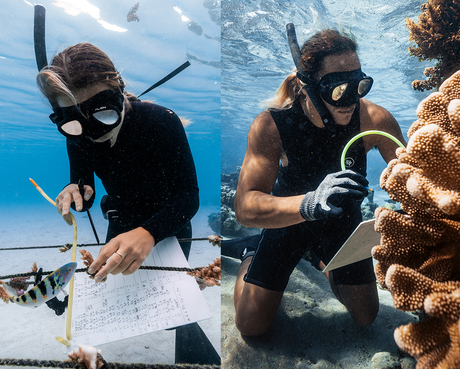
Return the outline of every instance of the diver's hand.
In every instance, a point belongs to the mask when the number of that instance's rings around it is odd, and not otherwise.
[[[326,218],[330,216],[335,217],[340,216],[344,212],[342,208],[338,207],[345,198],[361,201],[368,195],[368,182],[365,177],[360,174],[350,170],[346,170],[340,172],[328,174],[316,190],[307,193],[301,203],[300,208],[300,212],[303,218],[308,221],[312,221]]]
[[[75,202],[75,209],[80,212],[83,208],[83,199],[80,192],[77,184],[70,184],[64,188],[55,200],[57,209],[64,219],[69,225],[72,225],[72,221],[70,215],[70,208],[72,203]],[[91,186],[85,185],[84,188],[85,190],[84,195],[86,202],[93,196],[94,192]]]
[[[98,256],[91,265],[89,271],[90,275],[97,271],[95,278],[96,283],[102,281],[109,273],[114,274],[122,273],[124,275],[128,275],[134,273],[141,265],[150,253],[155,243],[153,236],[144,228],[139,227],[135,229],[121,234],[114,238],[102,247]],[[107,264],[103,264],[107,261]]]

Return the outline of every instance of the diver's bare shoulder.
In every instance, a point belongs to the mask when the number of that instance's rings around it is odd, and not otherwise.
[[[278,172],[278,165],[282,148],[280,136],[275,123],[269,111],[265,110],[256,117],[251,125],[248,135],[247,148],[240,175],[239,184],[240,191],[243,187],[246,191],[254,190],[258,190],[266,193],[270,193],[275,182]]]
[[[395,137],[403,144],[406,144],[398,123],[391,113],[383,107],[363,98],[360,100],[361,104],[360,115],[361,127],[361,131],[365,131],[374,130],[386,132]],[[363,137],[366,152],[370,151],[373,147],[377,147],[385,161],[388,162],[396,157],[394,153],[398,145],[387,137],[380,135],[369,135]]]
[[[235,200],[235,213],[239,222],[246,227],[257,227],[274,228],[295,224],[303,221],[298,209],[302,198],[280,198],[271,195],[278,173],[282,147],[281,139],[275,123],[269,111],[264,111],[255,118],[250,128],[248,136],[247,149],[239,177]]]
[[[269,143],[271,148],[279,150],[281,147],[281,141],[277,127],[273,118],[269,110],[265,110],[256,117],[251,125],[249,133],[249,139],[255,139],[260,142]],[[256,140],[254,143],[257,144]]]

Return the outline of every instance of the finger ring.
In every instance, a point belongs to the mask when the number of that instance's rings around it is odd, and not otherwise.
[[[115,253],[119,255],[123,260],[124,258],[124,256],[122,255],[117,251]]]

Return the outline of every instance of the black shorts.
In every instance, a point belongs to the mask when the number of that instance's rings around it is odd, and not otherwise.
[[[258,247],[252,260],[247,273],[244,278],[245,281],[274,291],[284,291],[288,283],[290,275],[306,251],[313,251],[326,266],[360,222],[361,214],[354,215],[345,215],[340,218],[322,220],[311,222],[305,222],[284,228],[274,229],[264,229]],[[370,258],[333,270],[332,274],[335,284],[354,285],[368,284],[376,281],[372,259]]]

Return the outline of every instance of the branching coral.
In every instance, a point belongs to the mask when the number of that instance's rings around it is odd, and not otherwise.
[[[443,82],[439,90],[420,103],[417,112],[418,119],[411,127],[408,134],[410,139],[406,148],[397,149],[397,159],[391,161],[381,176],[381,186],[393,200],[401,202],[401,207],[407,214],[402,214],[384,208],[377,209],[375,228],[381,235],[381,244],[373,248],[373,256],[378,262],[375,269],[378,282],[390,290],[396,308],[406,311],[423,310],[429,315],[428,320],[400,327],[395,332],[395,340],[399,347],[417,358],[417,368],[460,368],[460,138],[460,70]]]
[[[382,173],[380,183],[381,187],[388,192],[392,199],[400,202],[403,210],[414,216],[443,218],[447,217],[454,220],[460,220],[460,99],[460,73],[457,72],[440,86],[440,92],[434,93],[420,103],[417,112],[418,119],[409,130],[410,139],[406,149],[397,149],[397,159],[390,162],[386,170]]]
[[[429,0],[421,6],[421,12],[417,23],[407,17],[406,24],[410,32],[409,40],[414,42],[417,45],[409,47],[409,52],[411,56],[418,57],[419,61],[437,59],[438,61],[434,67],[426,68],[424,72],[428,79],[424,81],[415,80],[412,84],[413,88],[420,91],[429,90],[433,88],[438,88],[442,82],[456,71],[460,62],[460,31],[458,26],[460,22],[460,3],[456,0]]]
[[[138,2],[131,8],[127,16],[127,20],[128,22],[135,21],[139,22],[139,18],[137,14],[136,13],[139,7],[139,2]]]
[[[94,259],[89,251],[82,249],[80,252],[82,256],[81,258],[83,261],[83,262],[87,269],[88,271],[88,269],[94,261]],[[95,271],[92,275],[87,272],[88,273],[90,277],[88,278],[93,279],[94,279],[94,277],[98,272],[99,271]],[[107,276],[100,281],[102,282],[106,282],[107,278]],[[102,268],[105,264],[105,263],[100,267]]]
[[[424,304],[425,311],[429,314],[430,318],[428,320],[414,324],[410,324],[397,328],[395,332],[395,340],[397,345],[418,359],[418,367],[427,368],[456,368],[460,367],[460,333],[459,329],[460,309],[460,289],[457,289],[450,293],[440,292],[432,293],[425,299]]]
[[[11,297],[3,285],[7,285],[12,288],[16,290],[17,296],[25,293],[29,287],[30,283],[26,281],[28,281],[29,277],[14,277],[16,278],[11,278],[8,282],[0,281],[0,299],[7,303],[11,301]],[[31,271],[35,273],[39,270],[35,261],[32,266]]]
[[[208,267],[203,267],[202,269],[191,272],[186,273],[195,277],[199,285],[201,290],[208,286],[220,286],[221,274],[221,259],[219,256],[212,264],[208,264]]]
[[[395,264],[388,269],[386,277],[386,284],[391,292],[395,307],[398,309],[406,311],[414,311],[423,309],[425,300],[428,295],[435,292],[440,293],[450,293],[459,288],[460,288],[460,282],[449,281],[443,282],[438,282],[433,280],[410,268]]]
[[[15,278],[11,278],[9,282],[8,281],[8,285],[16,290],[18,295],[20,295],[24,293],[29,287],[29,283],[26,281],[30,278],[28,277],[17,277]]]
[[[221,246],[221,237],[216,235],[211,235],[207,237],[208,241],[214,246]]]
[[[98,369],[104,366],[105,362],[101,355],[101,351],[93,347],[81,344],[79,344],[77,349],[76,348],[68,354],[69,359],[74,362],[79,363],[83,368],[88,369]]]
[[[10,299],[10,297],[8,293],[6,291],[2,285],[2,284],[6,283],[0,280],[0,299],[4,301],[5,303],[9,303]]]
[[[83,249],[81,251],[80,249],[81,256],[82,254],[81,260],[82,258],[84,264],[88,269],[93,262],[94,262],[94,258],[92,256],[90,252]]]

